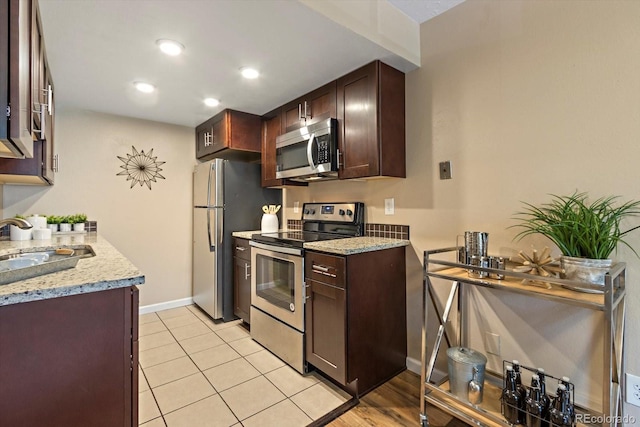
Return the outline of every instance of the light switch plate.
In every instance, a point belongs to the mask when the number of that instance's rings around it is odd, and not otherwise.
[[[489,332],[485,332],[486,345],[486,350],[488,353],[500,356],[500,336],[497,334]]]
[[[442,180],[447,179],[451,179],[452,178],[451,167],[451,162],[449,161],[439,162],[440,179]]]
[[[394,215],[395,208],[394,207],[394,198],[387,198],[389,199],[385,199],[385,215]]]

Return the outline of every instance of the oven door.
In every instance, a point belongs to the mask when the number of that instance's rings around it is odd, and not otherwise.
[[[303,273],[304,269],[302,251],[298,249],[273,246],[251,241],[252,274],[251,283],[251,304],[255,307],[285,323],[301,332],[304,332],[304,294]]]
[[[309,175],[337,173],[337,120],[329,119],[284,134],[276,138],[276,179],[304,177]]]

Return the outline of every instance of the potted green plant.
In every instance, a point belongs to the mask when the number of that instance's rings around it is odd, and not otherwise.
[[[86,215],[82,213],[80,213],[74,215],[74,219],[73,230],[76,231],[84,231],[85,229],[85,223],[87,219]]]
[[[47,220],[47,227],[52,230],[52,233],[58,231],[58,225],[59,225],[61,221],[61,217],[52,215],[46,216]]]
[[[538,207],[526,202],[524,210],[516,213],[513,218],[521,222],[513,227],[524,228],[515,236],[518,240],[528,235],[541,234],[545,236],[558,246],[562,254],[561,265],[564,271],[564,277],[568,279],[600,284],[604,284],[604,275],[612,265],[612,260],[608,258],[620,243],[627,246],[638,256],[638,252],[625,241],[625,237],[631,232],[637,229],[640,225],[621,231],[622,220],[640,214],[640,201],[629,201],[619,205],[617,196],[602,197],[590,203],[586,192],[576,192],[567,196],[551,195],[551,201]]]
[[[61,217],[61,221],[59,225],[59,228],[60,232],[70,232],[72,229],[72,224],[74,223],[74,219],[73,216],[67,215],[68,216],[63,216]]]

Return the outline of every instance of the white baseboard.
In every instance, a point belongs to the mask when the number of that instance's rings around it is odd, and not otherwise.
[[[417,374],[421,375],[421,361],[410,357],[406,357],[406,365],[408,370]],[[434,367],[433,373],[431,378],[439,382],[440,379],[445,377],[448,374]]]
[[[186,298],[149,305],[139,307],[139,313],[140,315],[159,311],[174,308],[185,306],[193,304],[193,298],[191,297]]]
[[[408,357],[406,359],[406,365],[408,370],[417,374],[420,375],[421,371],[421,361],[414,358]]]

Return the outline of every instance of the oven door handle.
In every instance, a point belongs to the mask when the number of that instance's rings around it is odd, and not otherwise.
[[[315,138],[315,134],[311,132],[308,143],[307,148],[307,159],[309,164],[313,171],[317,170],[317,165],[314,163],[313,158],[313,143]]]
[[[292,255],[302,256],[303,251],[302,249],[286,247],[281,246],[269,245],[257,242],[252,240],[249,242],[250,246],[269,251],[277,253],[291,254]]]

